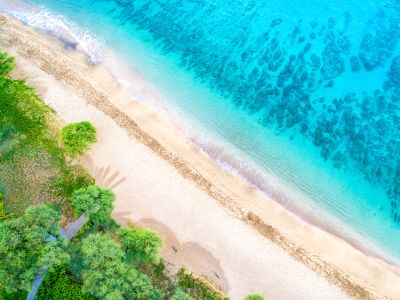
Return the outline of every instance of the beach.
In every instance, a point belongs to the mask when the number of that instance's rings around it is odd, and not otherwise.
[[[155,229],[165,240],[163,255],[170,268],[176,270],[181,264],[198,276],[204,276],[233,299],[239,299],[251,292],[262,292],[270,299],[345,299],[351,297],[362,299],[400,299],[400,268],[358,250],[340,238],[309,224],[284,208],[275,199],[271,199],[236,176],[224,170],[213,162],[203,151],[190,141],[168,120],[131,99],[125,89],[110,76],[103,67],[90,64],[84,54],[66,47],[65,43],[36,31],[8,17],[0,16],[0,50],[8,51],[17,58],[17,70],[13,76],[24,79],[37,88],[46,103],[50,105],[64,123],[89,120],[97,127],[99,135],[98,142],[82,160],[84,165],[99,184],[113,189],[117,196],[113,215],[116,221],[122,224],[132,223]]]

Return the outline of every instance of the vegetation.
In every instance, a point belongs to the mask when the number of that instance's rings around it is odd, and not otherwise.
[[[8,54],[4,52],[0,52],[0,76],[4,76],[8,74],[13,70],[14,66],[14,58],[9,56],[8,55]]]
[[[262,295],[258,294],[251,294],[247,296],[246,296],[244,300],[264,300],[264,297]]]
[[[174,300],[189,300],[193,299],[193,298],[189,296],[186,292],[184,292],[182,288],[178,287],[175,292],[174,295],[169,299]]]
[[[50,205],[39,205],[37,206],[32,206],[26,209],[24,216],[7,220],[0,223],[0,286],[1,292],[11,293],[20,290],[28,291],[31,287],[33,279],[38,271],[57,265],[63,264],[69,259],[69,255],[65,251],[66,241],[60,235],[59,223],[61,219],[60,211]]]
[[[77,156],[82,154],[90,148],[92,144],[96,142],[96,129],[90,122],[86,121],[81,121],[83,122],[73,123],[65,126],[62,130],[61,135],[62,139],[65,149],[66,153],[73,158]]]
[[[86,188],[82,188],[73,192],[72,196],[70,200],[74,208],[75,213],[77,216],[84,215],[91,219],[94,223],[99,224],[103,226],[109,224],[110,220],[110,216],[113,208],[112,204],[115,198],[115,196],[113,192],[107,189],[104,189],[96,185],[92,185]]]
[[[4,210],[18,216],[23,215],[26,208],[32,204],[45,203],[56,203],[60,205],[64,214],[70,216],[71,207],[67,200],[73,190],[93,184],[93,180],[88,178],[86,171],[79,167],[71,167],[66,163],[64,150],[59,145],[58,126],[57,122],[51,113],[51,109],[43,103],[35,91],[22,80],[14,80],[4,75],[12,71],[14,59],[1,52],[0,57],[0,96],[0,176],[1,182],[0,191],[3,196],[0,200],[4,202]],[[5,195],[2,186],[7,187]]]
[[[95,300],[95,298],[89,294],[83,292],[82,288],[81,283],[74,278],[68,271],[67,266],[61,266],[50,271],[46,277],[40,288],[36,298],[42,300],[66,300],[64,299],[73,300]]]
[[[175,276],[168,276],[159,255],[162,240],[155,232],[140,228],[121,228],[112,223],[110,216],[115,197],[112,191],[99,187],[80,165],[67,163],[66,158],[74,158],[88,149],[96,140],[96,130],[88,121],[68,125],[59,132],[57,123],[50,108],[43,103],[34,90],[21,80],[13,80],[7,76],[13,69],[14,59],[4,53],[0,53],[0,272],[0,299],[24,299],[31,287],[34,277],[45,269],[49,270],[36,299],[175,299],[224,299],[223,295],[202,280],[196,278],[182,270]],[[61,233],[60,224],[73,220],[72,211],[76,216],[83,215],[90,220],[81,231],[69,243]],[[64,147],[58,145],[61,139]]]
[[[108,234],[98,234],[92,234],[85,238],[82,243],[81,251],[84,269],[82,272],[83,284],[84,290],[101,299],[143,299],[160,298],[156,295],[163,295],[156,288],[152,286],[150,279],[145,275],[125,262],[124,253],[121,248],[120,244],[112,240]]]
[[[162,247],[162,241],[158,234],[150,230],[142,228],[135,228],[121,227],[117,232],[122,244],[123,249],[127,255],[137,261],[151,262],[156,263],[159,261],[159,252]]]
[[[205,299],[222,300],[227,299],[221,292],[213,288],[209,283],[198,278],[195,278],[192,274],[188,274],[182,267],[177,274],[178,286],[191,296],[196,299]]]

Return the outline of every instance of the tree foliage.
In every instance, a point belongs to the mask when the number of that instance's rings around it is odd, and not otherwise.
[[[118,243],[111,239],[111,235],[98,233],[90,235],[83,240],[81,250],[84,269],[82,272],[83,284],[83,289],[97,298],[102,299],[110,299],[114,300],[123,299],[162,299],[162,293],[152,286],[150,279],[145,275],[124,261],[124,253]]]
[[[21,290],[29,290],[36,273],[40,270],[65,263],[69,258],[65,251],[66,244],[66,240],[60,237],[60,233],[59,222],[61,218],[60,211],[49,205],[29,206],[22,217],[7,220],[0,223],[0,289],[2,292],[11,293]]]
[[[75,157],[82,154],[90,148],[92,144],[97,141],[96,134],[96,129],[90,122],[86,121],[76,123],[72,123],[64,127],[61,132],[61,136],[65,149],[66,153],[72,157]]]
[[[140,261],[147,262],[152,262],[156,263],[159,259],[159,253],[162,246],[162,240],[158,234],[150,230],[142,228],[137,228],[121,227],[117,232],[124,250],[131,255],[136,259]]]
[[[96,185],[91,185],[91,186],[77,190],[72,194],[70,201],[74,208],[75,212],[78,216],[83,214],[88,217],[94,222],[100,224],[106,224],[109,222],[111,213],[113,208],[113,202],[115,199],[114,193],[110,190],[102,188]]]
[[[49,272],[46,277],[39,290],[36,298],[43,300],[66,300],[64,299],[73,300],[94,300],[95,298],[88,294],[83,292],[81,284],[72,277],[68,272],[65,266],[55,268],[55,269]]]
[[[14,68],[14,61],[15,61],[14,57],[10,57],[7,53],[3,52],[0,52],[0,76],[4,76],[9,74]]]

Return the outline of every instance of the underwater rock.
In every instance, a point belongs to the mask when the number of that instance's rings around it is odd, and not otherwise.
[[[392,54],[396,47],[397,42],[399,38],[399,19],[388,18],[383,14],[376,16],[379,21],[372,24],[370,30],[364,37],[359,48],[359,56],[363,65],[367,71],[371,71],[378,67],[383,65]],[[386,18],[389,20],[385,22]]]
[[[328,28],[332,29],[335,25],[336,24],[336,20],[335,19],[331,17],[331,18],[328,19]]]
[[[282,18],[278,18],[276,19],[275,19],[271,22],[270,27],[272,28],[279,25],[283,22],[283,19]]]
[[[347,37],[341,37],[337,39],[337,44],[339,48],[344,52],[342,53],[349,54],[351,46],[351,42],[350,41]]]
[[[389,77],[394,84],[399,87],[400,87],[400,56],[397,56],[393,58],[390,68]]]
[[[303,51],[305,53],[306,53],[310,50],[312,45],[310,44],[312,43],[308,43],[304,46]]]
[[[351,69],[353,72],[357,72],[360,71],[361,67],[361,66],[357,57],[357,56],[352,55],[354,56],[351,56],[350,59],[350,63]]]
[[[336,154],[332,157],[333,165],[334,167],[339,169],[343,167],[346,162],[346,158],[344,154],[341,152],[339,151],[335,153]]]
[[[323,51],[322,55],[323,65],[321,70],[321,74],[324,78],[328,80],[333,79],[337,77],[343,73],[345,69],[344,63],[344,59],[341,57],[340,53],[341,53],[340,49],[336,46],[334,42],[329,42],[331,43],[328,43]]]

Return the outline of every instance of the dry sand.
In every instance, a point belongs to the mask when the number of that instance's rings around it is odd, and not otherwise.
[[[59,42],[4,16],[0,16],[0,50],[8,51],[17,57],[17,70],[13,76],[27,79],[29,83],[37,87],[46,102],[53,107],[60,118],[65,123],[89,119],[98,129],[99,141],[82,160],[84,164],[99,184],[113,189],[117,196],[114,213],[115,219],[122,224],[134,222],[158,231],[165,240],[163,255],[173,270],[183,265],[196,274],[206,277],[235,300],[251,292],[262,292],[270,299],[345,299],[351,297],[362,299],[400,299],[400,271],[387,263],[366,255],[342,240],[305,222],[238,178],[222,170],[166,120],[131,100],[124,89],[113,80],[102,67],[89,66],[82,55],[66,48]]]

